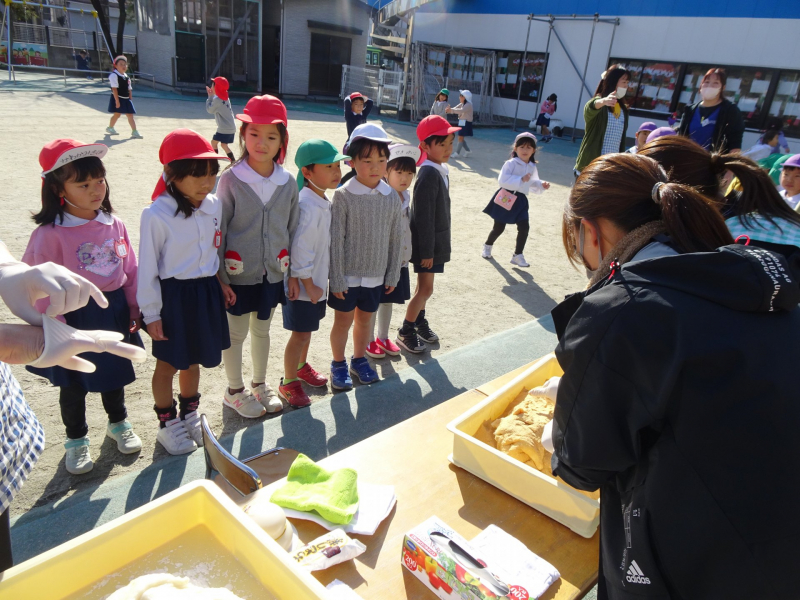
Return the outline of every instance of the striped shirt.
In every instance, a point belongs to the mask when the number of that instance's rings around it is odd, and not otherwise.
[[[750,216],[750,225],[746,226],[738,217],[731,217],[725,221],[734,239],[744,234],[753,240],[785,245],[792,245],[800,248],[800,225],[778,217],[772,217],[776,224],[774,225],[761,215],[753,213]]]
[[[601,155],[612,153],[619,153],[622,141],[622,135],[625,124],[625,115],[624,111],[620,111],[619,118],[615,117],[613,111],[608,111],[608,115],[607,126],[604,137],[601,151]]]
[[[9,366],[0,361],[0,515],[7,510],[14,497],[27,479],[44,448],[45,438],[44,431],[33,412],[26,402],[19,384],[12,374]]]

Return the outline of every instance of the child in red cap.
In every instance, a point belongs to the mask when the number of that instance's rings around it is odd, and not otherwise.
[[[249,100],[243,113],[235,116],[242,124],[240,130],[240,146],[242,154],[238,161],[220,177],[217,193],[222,204],[220,259],[219,277],[225,296],[232,345],[222,353],[228,384],[223,394],[223,403],[246,418],[257,418],[268,412],[277,412],[283,409],[283,403],[266,379],[270,345],[270,327],[275,308],[286,303],[284,276],[290,262],[291,241],[299,220],[298,188],[295,179],[283,167],[288,141],[286,108],[280,100],[266,94]],[[249,332],[251,336],[252,379],[250,388],[245,385],[242,366],[243,344]],[[294,299],[299,292],[299,285],[295,279],[288,289],[290,299]]]
[[[32,218],[39,226],[32,234],[22,260],[32,266],[52,262],[63,266],[91,281],[104,293],[109,303],[108,308],[101,308],[92,298],[84,308],[63,315],[67,324],[80,330],[107,330],[119,333],[122,341],[144,347],[138,332],[141,325],[140,312],[136,299],[137,261],[125,225],[113,215],[105,169],[101,159],[109,149],[104,144],[86,144],[70,139],[60,139],[49,143],[42,149],[39,158],[42,170],[41,210]],[[131,360],[111,354],[86,353],[81,356],[96,366],[95,372],[86,373],[59,367],[42,368],[28,367],[31,372],[44,377],[60,388],[59,397],[62,419],[66,429],[66,470],[74,475],[92,471],[85,400],[88,392],[99,393],[108,418],[106,435],[116,441],[120,453],[131,454],[141,450],[141,442],[127,419],[124,388],[136,379]],[[37,302],[37,308],[43,313],[49,304],[48,298]]]
[[[368,98],[360,92],[354,92],[344,99],[344,115],[346,123],[348,139],[349,139],[353,131],[357,126],[367,122],[367,118],[373,107],[373,100]]]
[[[156,412],[160,425],[157,439],[171,455],[190,453],[203,443],[198,412],[200,365],[210,369],[220,364],[222,350],[230,346],[224,299],[217,276],[219,264],[218,249],[221,244],[222,203],[212,194],[219,166],[217,160],[228,160],[215,153],[210,143],[198,133],[188,129],[178,129],[167,135],[161,145],[158,158],[165,167],[152,195],[153,203],[143,211],[140,224],[139,271],[137,299],[152,342],[152,353],[157,360],[152,385]],[[178,411],[172,393],[173,377],[179,372]]]
[[[236,160],[228,144],[234,143],[236,127],[228,92],[230,83],[223,77],[217,77],[212,80],[212,85],[206,87],[208,98],[206,102],[206,108],[207,112],[214,115],[216,122],[217,130],[211,141],[213,149],[217,153],[218,145],[222,145],[223,150],[231,161]]]
[[[405,319],[398,333],[397,344],[411,353],[422,353],[426,348],[421,339],[432,344],[440,339],[430,327],[426,317],[426,302],[432,296],[435,274],[444,272],[444,264],[450,260],[451,240],[451,225],[448,162],[453,150],[454,134],[462,128],[450,126],[446,119],[438,115],[430,115],[422,120],[417,128],[420,149],[428,155],[418,171],[410,213],[410,225],[412,237],[412,250],[411,263],[417,276],[417,285],[413,296],[408,304]]]

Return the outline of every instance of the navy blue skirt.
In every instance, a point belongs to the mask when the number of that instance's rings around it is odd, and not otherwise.
[[[236,296],[236,303],[227,309],[228,313],[234,316],[240,316],[253,312],[257,312],[257,318],[261,320],[268,320],[274,308],[280,305],[286,305],[286,300],[284,286],[284,282],[270,283],[265,274],[261,284],[247,285],[230,285]]]
[[[466,121],[465,125],[461,126],[461,130],[455,133],[458,136],[465,137],[469,137],[473,136],[473,123],[470,121]]]
[[[228,323],[225,313],[223,293],[216,276],[184,280],[171,278],[160,281],[163,306],[161,312],[163,331],[167,341],[153,341],[153,356],[179,370],[187,370],[191,365],[199,364],[206,368],[212,368],[221,364],[221,351],[230,347]]]
[[[483,211],[496,221],[508,224],[513,224],[529,220],[529,203],[526,195],[516,191],[517,199],[513,206],[509,211],[494,203],[494,199],[500,190],[498,190],[492,197],[485,209]]]
[[[30,372],[48,379],[54,386],[65,387],[76,384],[89,392],[102,393],[120,389],[136,380],[133,366],[130,360],[108,353],[82,353],[80,357],[94,364],[96,368],[95,373],[84,373],[57,366],[46,368],[26,367]],[[122,288],[109,292],[103,292],[109,303],[109,308],[103,309],[91,298],[86,306],[64,315],[67,324],[79,330],[104,330],[118,332],[125,336],[123,341],[144,348],[139,332],[131,334],[129,330],[131,320],[129,307]]]
[[[127,98],[119,98],[120,106],[119,108],[116,108],[115,100],[114,100],[113,93],[109,100],[108,113],[131,114],[136,114],[134,106],[131,100]]]
[[[400,278],[395,288],[392,293],[384,293],[380,301],[382,303],[403,304],[411,298],[410,280],[408,267],[402,267]]]

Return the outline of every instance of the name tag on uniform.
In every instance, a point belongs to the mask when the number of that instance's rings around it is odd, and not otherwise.
[[[220,248],[221,244],[221,231],[218,227],[218,219],[214,217],[214,225],[215,229],[214,236],[214,248]]]
[[[128,257],[128,247],[126,242],[123,238],[115,242],[115,251],[118,257],[122,259]]]

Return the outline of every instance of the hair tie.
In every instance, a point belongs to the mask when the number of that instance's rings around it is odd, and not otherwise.
[[[663,186],[667,183],[659,181],[660,182],[656,182],[652,189],[651,193],[651,197],[654,202],[659,205],[661,204],[661,200],[660,189]]]

